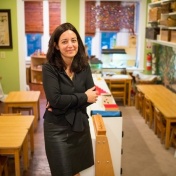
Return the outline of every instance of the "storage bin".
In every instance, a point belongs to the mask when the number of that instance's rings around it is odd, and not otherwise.
[[[156,27],[156,28],[151,27],[147,27],[146,30],[146,37],[147,39],[151,39],[156,40],[157,39],[157,35],[160,33],[160,28]]]
[[[161,39],[161,40],[166,41],[170,41],[170,30],[166,29],[161,29],[160,33]]]
[[[171,2],[171,7],[170,7],[173,13],[174,12],[176,11],[176,2]]]
[[[171,12],[171,7],[170,9],[171,4],[169,3],[162,3],[161,6],[161,12],[162,14]]]
[[[169,27],[175,27],[176,25],[176,19],[174,19],[170,17],[166,18],[168,19],[162,20],[159,21],[160,25],[163,25]]]
[[[98,64],[90,64],[91,72],[94,73],[101,74],[102,72],[102,64],[100,63]]]
[[[154,21],[158,21],[160,19],[161,15],[161,8],[159,7],[154,7],[150,9],[149,12],[149,21],[152,21],[150,22]]]
[[[170,42],[172,42],[176,43],[176,30],[171,30],[171,33]]]

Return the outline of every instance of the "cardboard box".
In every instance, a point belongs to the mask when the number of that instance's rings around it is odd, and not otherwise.
[[[170,7],[173,13],[174,12],[176,11],[176,2],[171,2],[171,7]]]
[[[151,39],[156,40],[157,38],[157,36],[160,32],[160,28],[156,27],[155,28],[153,27],[146,27],[146,37],[147,39]]]
[[[149,10],[149,21],[152,22],[158,21],[161,17],[161,8],[159,7],[154,7],[150,9]]]
[[[162,14],[171,12],[171,5],[168,1],[168,3],[161,3],[161,12]]]
[[[170,41],[170,32],[171,34],[170,30],[166,29],[161,29],[160,34],[160,39],[164,41]]]
[[[176,43],[176,30],[171,30],[170,41],[171,42]]]

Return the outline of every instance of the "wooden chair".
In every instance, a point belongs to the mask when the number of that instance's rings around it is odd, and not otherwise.
[[[110,89],[110,81],[111,80],[107,79],[105,81],[109,89]]]
[[[153,110],[152,103],[148,97],[146,96],[144,96],[144,105],[145,119],[145,123],[148,123],[149,127],[152,128],[153,122],[154,121],[153,118],[154,120],[153,115]]]
[[[8,176],[8,158],[9,157],[5,156],[0,155],[0,176],[2,176],[4,173],[4,176]]]
[[[126,88],[126,80],[115,80],[111,79],[110,82],[109,87],[110,85],[110,90],[112,94],[115,99],[118,98],[122,99],[123,101],[124,107],[126,104],[126,93],[127,95]]]
[[[144,117],[144,94],[141,92],[137,92],[136,97],[136,98],[137,106],[136,104],[138,111],[139,109],[140,114]]]
[[[162,143],[163,143],[165,138],[166,130],[166,123],[162,114],[158,109],[159,108],[154,107],[154,112],[155,126],[156,130],[155,128],[155,133],[156,133],[159,138],[160,136],[161,142]]]
[[[33,114],[33,109],[30,107],[12,107],[12,112],[15,113],[21,113],[25,111],[27,111],[28,114],[31,115]]]
[[[173,145],[176,147],[176,127],[173,127],[171,133],[170,142],[170,146]]]

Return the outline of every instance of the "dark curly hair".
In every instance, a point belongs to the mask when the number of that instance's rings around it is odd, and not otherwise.
[[[60,70],[65,70],[66,68],[66,66],[61,56],[61,55],[60,51],[56,49],[55,44],[57,44],[62,33],[63,33],[68,30],[70,30],[74,32],[76,34],[78,42],[78,51],[74,58],[70,70],[77,73],[84,69],[88,64],[88,61],[85,50],[85,47],[78,32],[74,26],[70,23],[63,23],[54,30],[49,41],[47,54],[46,54],[48,62],[59,69]]]

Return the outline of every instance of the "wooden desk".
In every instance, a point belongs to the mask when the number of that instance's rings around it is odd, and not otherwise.
[[[153,105],[159,109],[164,116],[164,117],[166,120],[166,133],[165,146],[167,150],[169,147],[170,132],[171,128],[171,123],[176,123],[176,94],[172,92],[168,89],[165,87],[161,85],[137,85],[137,90],[142,92],[143,93],[152,101]]]
[[[40,108],[39,103],[40,91],[13,91],[12,93],[11,91],[5,99],[4,102],[5,104],[4,109],[5,113],[6,113],[10,112],[10,108],[15,107],[31,107],[33,108],[33,112],[35,117],[34,122],[34,129],[38,128],[37,127],[37,124],[38,120],[40,117]]]
[[[27,140],[27,136],[28,130],[22,129],[24,130],[9,130],[11,131],[5,130],[0,129],[0,154],[10,155],[14,155],[15,161],[15,170],[16,176],[20,176],[20,152],[22,148],[23,153],[24,165],[24,169],[27,170],[28,166],[28,151],[27,149],[28,145]]]
[[[103,77],[107,83],[112,79],[118,80],[123,79],[127,80],[126,81],[127,89],[128,90],[127,95],[127,105],[130,106],[131,104],[131,99],[130,101],[131,96],[131,92],[132,78],[130,75],[126,75],[118,74],[120,75],[107,76],[103,76]]]
[[[33,115],[28,115],[12,116],[8,116],[2,115],[4,116],[0,116],[0,128],[6,127],[8,129],[13,128],[17,129],[15,128],[26,129],[29,131],[30,139],[31,152],[34,153],[34,119],[35,119]]]
[[[15,170],[16,176],[20,176],[21,175],[20,170],[20,152],[22,148],[23,150],[24,170],[27,170],[29,166],[28,151],[28,134],[30,134],[30,137],[31,151],[34,151],[34,143],[33,130],[33,126],[34,116],[0,116],[0,154],[4,154],[7,155],[11,154],[14,155],[15,161]]]

